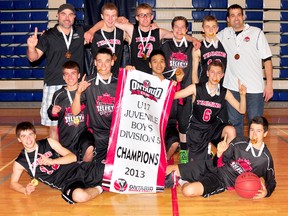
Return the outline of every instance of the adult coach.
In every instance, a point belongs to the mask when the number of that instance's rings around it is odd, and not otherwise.
[[[218,37],[223,45],[227,53],[227,58],[228,60],[226,72],[224,79],[223,86],[230,90],[236,99],[239,100],[239,95],[237,83],[239,78],[247,87],[247,93],[246,97],[247,101],[247,112],[249,123],[255,116],[259,116],[263,115],[264,107],[264,101],[267,102],[273,95],[273,90],[272,81],[273,75],[272,62],[271,58],[272,54],[265,36],[262,30],[244,23],[243,8],[237,4],[232,4],[227,11],[227,20],[231,27],[227,27],[218,34]],[[244,115],[240,114],[228,104],[227,105],[229,119],[236,129],[238,135],[243,135],[244,125]],[[266,78],[266,83],[264,87],[264,84],[262,70],[262,62],[264,62],[264,70]]]
[[[66,61],[71,60],[77,62],[80,67],[80,71],[83,72],[84,58],[84,29],[81,27],[75,27],[73,26],[76,15],[76,13],[73,5],[69,4],[63,4],[58,9],[57,18],[58,16],[58,23],[52,28],[43,33],[38,40],[37,36],[38,30],[36,27],[34,34],[27,39],[28,50],[27,48],[27,57],[29,61],[33,62],[41,58],[45,53],[46,60],[43,95],[40,114],[41,114],[41,124],[50,127],[49,133],[49,137],[58,140],[57,127],[57,121],[51,121],[48,116],[47,111],[51,103],[54,92],[60,89],[65,83],[62,76],[62,66]]]

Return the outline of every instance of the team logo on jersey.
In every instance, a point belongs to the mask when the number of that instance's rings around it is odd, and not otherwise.
[[[114,44],[114,39],[109,39],[107,40],[102,40],[97,42],[97,47],[102,47],[100,46],[108,45],[108,43],[112,45]],[[115,44],[117,45],[121,45],[121,41],[119,39],[115,39]]]
[[[96,101],[96,109],[98,113],[102,116],[110,116],[114,110],[115,97],[113,97],[109,94],[108,93],[104,93],[102,96],[98,96],[97,100]]]
[[[179,68],[186,68],[188,65],[188,56],[181,52],[174,53],[174,51],[170,57],[169,61],[169,65],[172,69]]]
[[[139,82],[136,80],[132,79],[130,82],[130,90],[132,95],[134,94],[138,95],[142,95],[143,97],[148,98],[152,100],[157,102],[158,99],[161,98],[162,92],[163,94],[163,90],[164,89],[160,88],[151,87],[151,82],[148,80],[144,80],[143,83]]]
[[[226,58],[227,54],[225,52],[219,51],[211,51],[209,52],[208,52],[203,55],[203,59],[206,59],[214,57],[219,57]]]
[[[128,185],[126,180],[121,178],[117,179],[114,183],[114,186],[115,190],[120,191],[118,192],[123,192],[127,189]]]
[[[251,162],[247,159],[241,159],[241,158],[236,161],[232,161],[230,164],[230,165],[234,171],[235,170],[238,173],[240,174],[246,172],[252,171]]]
[[[248,36],[247,35],[244,39],[245,42],[249,42],[250,41],[250,37]]]
[[[68,126],[72,126],[73,125],[77,127],[79,124],[85,122],[84,112],[83,111],[85,107],[86,106],[82,104],[81,107],[81,112],[76,116],[75,117],[72,113],[72,109],[73,108],[69,107],[66,108],[64,116],[65,122]]]

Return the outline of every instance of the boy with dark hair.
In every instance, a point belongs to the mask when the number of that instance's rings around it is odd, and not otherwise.
[[[85,105],[83,102],[81,105],[81,111],[78,115],[74,116],[72,113],[72,103],[75,96],[75,93],[78,87],[78,80],[80,77],[79,66],[76,62],[72,61],[67,61],[62,67],[63,78],[67,86],[64,86],[55,92],[52,99],[52,103],[47,111],[48,115],[51,120],[58,120],[58,124],[57,126],[59,138],[59,142],[66,148],[67,148],[76,155],[79,161],[92,161],[94,154],[94,138],[91,132],[88,131],[86,125],[86,119],[84,111],[85,109]]]
[[[264,184],[261,180],[262,187],[255,196],[254,199],[258,199],[271,196],[276,186],[275,173],[272,155],[265,144],[263,140],[268,134],[268,123],[267,119],[261,116],[257,116],[252,119],[250,123],[249,138],[243,137],[237,137],[229,143],[226,142],[226,138],[218,144],[217,153],[213,160],[190,162],[186,164],[172,165],[167,167],[166,173],[168,174],[166,178],[166,186],[172,186],[176,184],[176,182],[172,181],[172,177],[180,176],[182,178],[179,182],[182,187],[182,192],[184,196],[191,197],[199,196],[208,197],[215,194],[220,193],[228,189],[233,189],[234,187],[236,178],[241,174],[247,172],[252,172],[260,178],[261,177],[265,180]]]
[[[29,122],[20,122],[16,128],[16,134],[18,141],[22,144],[24,148],[14,162],[13,167],[10,184],[10,188],[26,195],[29,195],[34,192],[39,181],[52,187],[62,191],[62,198],[66,201],[71,204],[78,202],[87,202],[102,193],[101,183],[104,170],[104,165],[99,163],[93,162],[86,163],[84,162],[80,163],[76,162],[76,156],[72,152],[65,148],[57,141],[51,138],[44,139],[36,141],[36,130],[33,124]],[[24,171],[27,171],[32,180],[32,181],[25,186],[19,183],[20,178]]]

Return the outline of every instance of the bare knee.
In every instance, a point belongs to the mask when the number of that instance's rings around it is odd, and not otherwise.
[[[230,143],[236,136],[236,129],[232,126],[228,125],[230,126],[227,126],[223,129],[222,136],[223,137],[227,136],[227,142]]]
[[[78,203],[85,202],[89,201],[91,199],[89,194],[85,191],[85,189],[80,188],[76,188],[73,192],[72,196],[74,201]]]
[[[187,183],[182,186],[182,194],[187,197],[191,197],[200,196],[203,194],[204,189],[201,183],[197,182],[193,182],[195,183]]]

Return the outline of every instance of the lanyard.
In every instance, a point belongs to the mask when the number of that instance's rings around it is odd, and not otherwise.
[[[71,105],[72,105],[73,102],[70,91],[68,89],[66,90],[67,92],[68,98]]]
[[[29,168],[32,174],[33,178],[35,178],[36,171],[36,167],[37,167],[36,163],[38,152],[38,146],[37,144],[35,151],[34,160],[32,164],[29,158],[28,154],[26,150],[23,152],[25,152],[25,156],[29,166]],[[33,165],[34,163],[34,167]]]
[[[68,52],[69,50],[69,48],[72,41],[73,29],[74,28],[71,28],[70,35],[69,34],[69,38],[68,40],[65,34],[62,30],[60,26],[59,25],[59,30],[60,30],[63,36],[67,49]]]
[[[173,40],[176,47],[181,47],[183,44],[184,42],[185,47],[188,47],[187,41],[185,37],[183,37],[179,45],[178,44],[176,40],[175,39],[174,37]]]
[[[114,35],[113,44],[113,48],[111,45],[109,41],[106,37],[102,29],[101,30],[102,37],[103,37],[107,45],[108,45],[114,55],[115,53],[116,39],[116,28],[114,28]]]
[[[262,143],[261,147],[258,153],[258,155],[256,155],[252,144],[250,141],[246,149],[245,150],[245,151],[249,151],[251,148],[251,152],[254,157],[260,157],[263,151],[264,147],[264,143]]]
[[[145,51],[146,47],[149,42],[151,34],[151,27],[150,29],[147,37],[146,40],[145,46],[144,47],[144,42],[142,34],[140,29],[138,26],[138,31],[140,36],[141,42],[143,46],[143,53],[145,53]]]
[[[218,40],[217,38],[214,42],[213,38],[209,44],[208,45],[206,40],[203,40],[203,42],[206,48],[208,48],[212,46],[213,45],[216,50],[218,47]]]
[[[99,74],[98,72],[95,82],[95,85],[99,85],[99,81],[100,81],[104,84],[106,84],[104,85],[110,84],[112,76],[112,73],[110,76],[107,82],[105,82]]]

